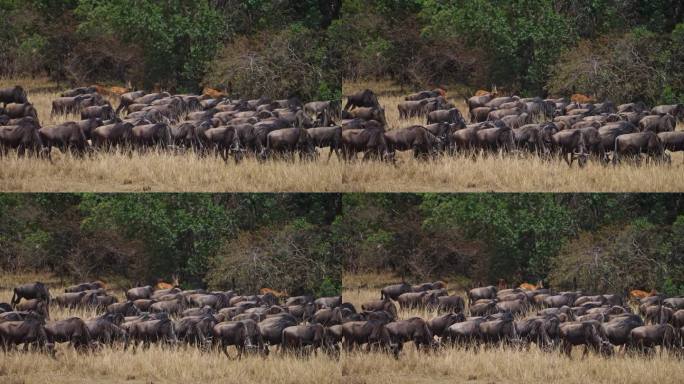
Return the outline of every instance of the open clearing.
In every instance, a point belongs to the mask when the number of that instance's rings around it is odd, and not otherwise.
[[[573,358],[569,359],[558,353],[544,353],[534,346],[528,351],[520,351],[502,347],[477,352],[448,347],[429,354],[416,351],[412,344],[406,343],[398,361],[388,354],[360,352],[350,354],[342,353],[342,373],[349,383],[374,383],[379,384],[402,383],[452,383],[457,382],[480,383],[551,383],[557,382],[582,384],[591,383],[680,383],[684,373],[684,365],[681,360],[667,355],[651,357],[639,356],[630,357],[620,356],[604,358],[591,354],[581,359],[581,347],[573,351]],[[401,282],[400,278],[386,274],[385,275],[343,276],[343,299],[359,308],[364,301],[380,299],[380,288],[387,284]],[[399,310],[399,318],[404,319],[417,316],[427,319],[434,317],[437,313],[423,310]],[[451,290],[450,294],[464,292]]]

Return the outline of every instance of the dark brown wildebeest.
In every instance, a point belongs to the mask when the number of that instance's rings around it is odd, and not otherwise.
[[[273,154],[289,157],[291,161],[294,161],[295,152],[298,152],[300,160],[305,159],[313,159],[316,153],[314,141],[305,128],[285,128],[272,131],[267,135],[266,145],[263,149],[260,156],[263,160]]]
[[[672,323],[675,327],[680,328],[684,327],[684,309],[679,309],[673,314],[672,319]]]
[[[681,297],[676,297],[668,298],[663,300],[663,305],[667,307],[671,308],[674,310],[684,309],[684,297],[679,296]]]
[[[282,331],[288,327],[297,325],[298,323],[297,319],[292,315],[288,313],[283,313],[274,315],[265,319],[258,324],[260,332],[265,342],[270,345],[279,345],[282,339]]]
[[[482,287],[474,288],[468,291],[468,297],[471,303],[481,299],[492,299],[496,298],[497,291],[496,287],[492,286],[488,286],[486,287]]]
[[[81,112],[81,120],[85,120],[94,118],[98,118],[104,120],[110,120],[116,118],[116,115],[111,105],[107,104],[103,105],[97,105],[91,106],[84,108]]]
[[[467,347],[473,346],[480,338],[480,324],[484,322],[486,318],[480,317],[476,317],[461,322],[457,322],[448,327],[443,334],[443,340],[450,343]]]
[[[446,123],[452,124],[455,123],[461,123],[466,124],[461,113],[457,108],[453,108],[446,110],[438,110],[428,113],[427,118],[427,124]]]
[[[663,115],[651,115],[643,117],[639,122],[639,127],[642,132],[649,131],[657,133],[666,132],[670,132],[675,131],[676,124],[676,120],[674,116],[667,114]]]
[[[547,350],[552,345],[553,341],[548,331],[549,326],[559,328],[560,322],[557,317],[551,317],[535,316],[533,317],[528,317],[514,322],[516,337],[520,339],[524,342],[526,347],[533,343],[543,350]]]
[[[619,121],[621,122],[610,123],[605,125],[599,129],[599,134],[600,134],[603,146],[606,152],[613,151],[615,144],[615,139],[619,136],[624,134],[635,133],[639,131],[637,126],[627,121]]]
[[[111,314],[120,314],[124,316],[135,316],[140,314],[140,310],[136,307],[133,301],[127,301],[120,303],[113,303],[107,306],[106,307],[106,313]]]
[[[282,352],[308,353],[312,352],[316,353],[319,348],[328,353],[335,351],[333,347],[326,338],[325,328],[320,324],[308,324],[306,325],[298,325],[285,328],[282,333],[282,340],[280,346]]]
[[[415,101],[424,99],[437,97],[441,95],[442,95],[442,91],[437,89],[431,91],[427,90],[416,92],[408,95],[404,97],[405,100],[410,101]]]
[[[315,300],[314,301],[314,305],[315,303],[317,309],[327,308],[332,309],[338,307],[342,304],[342,296],[333,296],[329,297],[321,297]]]
[[[470,97],[467,101],[468,103],[469,110],[473,111],[472,110],[479,107],[483,107],[488,103],[494,98],[493,94],[489,93],[488,94],[477,96]]]
[[[614,345],[619,346],[625,345],[629,341],[629,337],[631,330],[644,324],[640,316],[632,314],[625,314],[612,318],[608,321],[601,324],[601,333],[605,335],[608,340]]]
[[[377,320],[370,320],[366,321],[352,321],[342,324],[343,344],[343,348],[350,353],[355,347],[361,348],[365,343],[368,350],[378,349],[392,352],[396,357],[399,352],[398,346],[392,342],[388,331],[386,327],[386,322]]]
[[[210,128],[203,131],[199,137],[203,146],[203,152],[210,151],[221,156],[221,157],[226,163],[228,160],[229,155],[232,151],[236,162],[239,162],[239,139],[235,131],[235,127],[231,126],[222,126],[215,128]]]
[[[539,124],[527,124],[513,130],[514,141],[517,148],[526,150],[531,152],[535,152],[540,154],[545,153],[546,147]]]
[[[104,283],[100,281],[92,281],[94,282],[76,284],[65,288],[65,292],[68,293],[82,292],[84,291],[91,290],[104,289],[105,287]]]
[[[583,355],[587,355],[589,348],[595,352],[605,356],[611,355],[613,351],[613,347],[611,343],[602,337],[597,326],[600,327],[598,322],[565,322],[560,325],[561,349],[569,358],[573,346],[585,345],[585,349]]]
[[[49,309],[49,302],[42,299],[30,299],[16,304],[15,307],[18,311],[33,311],[39,314],[48,320],[50,318]]]
[[[396,345],[398,350],[401,351],[405,342],[413,341],[415,345],[416,349],[424,348],[427,349],[433,347],[434,345],[433,335],[426,321],[419,317],[412,317],[412,318],[392,322],[385,325],[390,337],[391,343]]]
[[[132,288],[126,291],[126,298],[131,301],[134,301],[140,299],[150,299],[154,291],[153,287],[148,285],[149,286],[138,287]]]
[[[362,304],[362,310],[367,311],[385,311],[391,315],[393,320],[397,318],[397,309],[394,303],[390,299],[386,298],[385,299],[368,301]]]
[[[202,293],[196,293],[198,294],[193,294],[188,297],[189,303],[198,307],[202,307],[207,306],[211,307],[216,310],[219,310],[223,308],[229,307],[229,297],[224,294],[220,293],[210,293],[206,294]]]
[[[317,101],[306,103],[303,108],[304,112],[309,116],[320,117],[317,122],[323,127],[327,126],[337,118],[339,117],[341,110],[341,100],[332,100],[328,101]]]
[[[462,313],[448,313],[441,316],[436,317],[432,319],[428,320],[427,324],[433,334],[438,337],[442,337],[447,328],[456,323],[466,321],[465,315]]]
[[[175,332],[174,322],[167,318],[161,318],[163,319],[141,320],[123,324],[128,328],[129,339],[135,343],[142,342],[144,347],[148,347],[153,342],[162,342],[170,344],[178,344],[178,339]]]
[[[133,125],[131,122],[121,122],[99,126],[92,131],[91,136],[93,146],[97,148],[111,148],[115,146],[123,146],[127,145],[131,142]]]
[[[38,114],[36,108],[32,104],[28,103],[16,104],[18,103],[13,103],[5,106],[4,113],[12,119],[18,119],[26,117],[31,117],[38,122]]]
[[[374,158],[391,160],[392,158],[389,153],[387,143],[383,131],[379,129],[349,129],[342,132],[342,142],[343,156],[346,161],[355,159],[357,152],[364,152],[364,160]]]
[[[488,299],[481,299],[470,303],[469,307],[469,311],[471,316],[485,316],[493,314],[497,312],[496,305],[497,304],[496,300]]]
[[[657,115],[664,114],[668,114],[673,116],[679,120],[684,120],[684,104],[677,104],[673,105],[662,105],[654,107],[651,111],[651,114]]]
[[[377,97],[370,89],[366,89],[348,96],[347,101],[344,108],[345,111],[359,107],[364,107],[381,108]]]
[[[660,139],[665,150],[672,152],[684,151],[684,132],[680,131],[674,132],[663,132],[658,134],[658,138]]]
[[[150,311],[154,313],[165,312],[169,314],[179,314],[186,308],[185,301],[181,299],[176,299],[172,300],[162,300],[155,303],[150,306]]]
[[[241,321],[232,321],[228,322],[224,322],[214,325],[212,333],[217,347],[220,345],[225,355],[230,359],[227,348],[232,345],[236,347],[237,351],[237,358],[240,359],[247,348],[256,347],[249,336],[247,326]]]
[[[11,103],[18,103],[22,104],[24,103],[28,103],[27,95],[24,89],[18,85],[13,86],[15,87],[0,88],[0,101],[5,106]]]
[[[92,341],[98,342],[107,345],[111,345],[117,341],[121,341],[126,345],[128,341],[128,334],[119,325],[123,320],[122,316],[105,315],[84,321],[87,327]]]
[[[53,146],[59,148],[61,152],[65,153],[68,151],[75,155],[82,155],[85,151],[87,147],[87,139],[84,133],[76,122],[66,122],[55,126],[51,126],[40,128],[38,132],[49,157]]]
[[[321,148],[330,147],[330,153],[329,151],[328,162],[334,151],[339,160],[340,155],[339,152],[341,148],[342,134],[342,128],[339,126],[333,126],[331,127],[316,127],[307,129],[308,132],[312,139],[315,146]]]
[[[313,316],[311,320],[312,324],[313,323],[321,324],[327,327],[328,326],[340,324],[344,321],[345,315],[348,315],[350,313],[348,309],[338,308],[333,309],[327,308],[323,308],[316,311]]]
[[[412,127],[400,128],[391,130],[384,133],[388,148],[388,152],[392,154],[397,150],[403,151],[408,150],[412,150],[415,159],[421,156],[428,156],[435,153],[438,145],[439,141],[435,136],[422,126],[410,126]]]
[[[478,129],[475,134],[477,145],[480,149],[487,151],[509,151],[513,149],[515,145],[514,142],[513,132],[510,128],[503,126],[499,127]]]
[[[211,341],[214,326],[218,323],[217,322],[213,315],[201,315],[197,316],[185,316],[174,324],[175,331],[179,341],[199,347],[208,347]]]
[[[13,295],[10,303],[13,307],[20,302],[21,298],[28,299],[36,299],[46,301],[49,305],[50,299],[50,295],[49,290],[47,286],[41,282],[36,282],[32,283],[29,283],[17,286],[13,290]]]
[[[496,305],[497,311],[502,312],[509,312],[515,315],[524,313],[528,308],[528,304],[527,300],[518,299],[514,300],[499,301]]]
[[[17,153],[22,158],[28,150],[29,155],[42,156],[43,152],[42,148],[43,144],[38,132],[39,126],[37,122],[31,118],[22,118],[14,125],[0,126],[0,157],[6,155],[9,149],[17,149]]]
[[[406,283],[397,284],[386,286],[381,289],[381,299],[388,299],[397,300],[400,295],[407,292],[411,292],[411,286]]]
[[[664,147],[657,134],[653,132],[648,131],[646,132],[624,134],[615,138],[613,162],[615,164],[620,163],[620,156],[627,156],[632,157],[640,161],[641,159],[641,154],[644,153],[648,155],[649,159],[658,163],[663,162],[669,162],[670,158],[665,151]]]
[[[384,127],[387,124],[386,119],[385,112],[384,108],[365,107],[361,107],[354,110],[350,112],[345,112],[343,117],[355,119],[361,119],[366,121],[370,121],[372,120],[380,122]]]
[[[81,306],[82,300],[88,293],[84,291],[79,292],[70,292],[55,296],[54,300],[60,308],[75,308]]]
[[[511,108],[507,109],[497,109],[492,111],[488,114],[487,119],[489,121],[493,121],[500,120],[505,117],[507,116],[516,115],[514,116],[519,116],[522,112],[523,111],[518,108]]]
[[[428,100],[425,99],[417,101],[406,101],[400,102],[397,106],[399,113],[399,117],[402,119],[421,116],[426,115],[426,107],[428,103]]]
[[[493,108],[482,106],[484,107],[478,107],[470,110],[470,122],[473,123],[479,123],[487,121],[489,115],[493,110]]]
[[[24,349],[27,350],[30,344],[36,344],[40,349],[52,354],[54,354],[54,344],[47,334],[44,327],[44,320],[30,316],[23,321],[12,321],[0,322],[0,345],[5,353],[15,345],[24,344]]]
[[[438,297],[437,308],[438,312],[453,312],[460,313],[464,311],[465,305],[465,301],[461,296],[457,295],[450,296],[442,296]]]
[[[661,324],[668,323],[674,314],[674,310],[664,305],[652,305],[647,307],[644,314],[644,320],[645,324]]]
[[[674,348],[682,348],[682,340],[680,335],[678,335],[679,331],[669,324],[659,324],[657,325],[646,325],[634,328],[630,331],[630,335],[628,343],[628,348],[645,353],[650,351],[657,346],[661,347],[660,352],[662,355],[663,350],[668,350]]]
[[[509,312],[505,312],[499,318],[489,319],[479,324],[480,331],[479,334],[482,341],[487,344],[503,342],[510,342],[517,337],[513,314]]]
[[[588,155],[585,146],[585,141],[581,130],[564,130],[559,132],[558,132],[552,136],[552,146],[555,151],[559,153],[569,166],[573,166],[572,165],[576,159],[580,167],[583,167],[586,163]]]
[[[57,343],[62,343],[69,342],[75,349],[80,350],[87,349],[90,345],[91,338],[89,330],[85,322],[81,319],[77,317],[71,317],[63,320],[48,322],[45,326],[46,333],[51,341]]]
[[[425,301],[427,297],[432,296],[425,291],[420,292],[408,292],[403,294],[398,297],[397,301],[401,309],[414,308],[425,308],[427,303]],[[433,302],[430,302],[431,304],[436,303],[438,297],[434,296]]]

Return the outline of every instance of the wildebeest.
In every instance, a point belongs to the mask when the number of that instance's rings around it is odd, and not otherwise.
[[[576,158],[581,168],[586,164],[587,156],[582,130],[565,130],[556,133],[552,137],[552,141],[553,149],[557,151],[567,163],[571,167]]]
[[[13,86],[15,87],[0,88],[0,102],[2,102],[4,106],[11,103],[17,103],[22,104],[28,102],[27,95],[24,89],[18,85]]]
[[[411,286],[406,283],[396,284],[387,286],[381,289],[381,299],[388,299],[397,300],[400,295],[407,292],[411,292]]]
[[[359,107],[369,107],[378,108],[380,107],[377,96],[370,89],[366,89],[348,96],[347,101],[344,108],[345,111]]]
[[[58,125],[40,128],[38,132],[41,138],[43,144],[46,148],[49,157],[52,146],[59,148],[63,152],[71,151],[71,153],[78,155],[82,155],[85,151],[88,145],[86,136],[79,125],[74,122],[66,122]]]
[[[438,144],[438,140],[435,136],[422,126],[410,126],[412,127],[400,128],[391,130],[384,133],[387,144],[387,152],[392,153],[397,150],[412,150],[415,158],[422,156],[427,156],[434,152]]]
[[[49,304],[50,300],[50,296],[49,289],[46,285],[40,282],[35,282],[33,283],[29,283],[17,286],[13,290],[13,295],[10,304],[14,307],[19,303],[21,299],[32,299],[43,300]]]
[[[664,147],[657,134],[648,130],[647,132],[631,133],[618,136],[615,140],[613,160],[614,163],[620,162],[620,156],[628,156],[635,157],[640,160],[640,156],[643,152],[656,162],[667,162],[670,156],[666,154]]]
[[[352,321],[342,324],[343,346],[347,351],[351,351],[356,347],[360,347],[366,343],[368,350],[377,349],[393,352],[396,357],[399,351],[398,346],[392,342],[385,322],[377,320],[369,320],[367,321]]]
[[[15,307],[18,311],[33,311],[39,314],[48,320],[50,318],[49,307],[49,302],[42,299],[29,299],[16,304]]]
[[[612,346],[609,341],[602,337],[596,325],[592,322],[565,322],[560,325],[561,348],[569,357],[573,346],[581,345],[585,345],[584,355],[586,355],[589,349],[606,356],[612,354]]]
[[[9,149],[16,149],[19,157],[23,157],[28,150],[29,155],[41,156],[43,153],[43,144],[38,131],[39,127],[38,123],[31,118],[24,118],[19,120],[16,125],[12,125],[0,126],[0,156],[6,155]]]
[[[651,114],[658,115],[664,114],[668,114],[673,116],[679,120],[684,120],[684,104],[677,104],[673,105],[663,105],[657,106],[651,109]]]
[[[63,320],[48,322],[45,326],[46,333],[53,342],[70,343],[75,349],[80,350],[87,349],[90,345],[91,338],[89,330],[87,326],[83,320],[77,317],[71,317]]]
[[[679,331],[669,324],[659,324],[657,325],[646,325],[634,328],[630,332],[628,347],[642,352],[646,352],[657,346],[661,346],[661,354],[663,349],[680,348],[683,346],[681,336],[679,335]]]
[[[391,159],[388,149],[387,143],[383,131],[379,129],[350,129],[342,131],[342,147],[345,160],[350,160],[355,158],[358,152],[364,152],[364,160],[372,158],[387,159]]]
[[[676,126],[676,121],[674,116],[667,114],[663,115],[651,115],[643,117],[639,122],[639,127],[641,131],[649,131],[657,133],[674,131]]]
[[[266,158],[271,154],[277,154],[289,156],[292,161],[294,161],[294,154],[298,151],[300,159],[311,159],[316,154],[314,141],[305,128],[285,128],[271,131],[267,136],[266,145],[261,155],[262,158]]]
[[[342,137],[342,130],[340,126],[333,126],[331,127],[316,127],[307,129],[308,132],[315,146],[321,148],[326,147],[330,147],[330,153],[329,151],[328,162],[334,151],[339,160]]]
[[[30,344],[35,344],[40,348],[50,353],[54,353],[54,344],[47,334],[44,327],[44,320],[31,317],[20,321],[10,321],[0,322],[0,345],[5,352],[15,345],[23,344],[26,351]]]
[[[427,323],[421,317],[413,317],[408,319],[396,321],[386,324],[385,327],[387,329],[392,344],[396,344],[398,350],[401,351],[405,342],[412,341],[417,349],[424,348],[429,348],[433,346],[433,335]]]

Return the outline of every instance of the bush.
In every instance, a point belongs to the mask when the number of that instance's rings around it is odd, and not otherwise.
[[[656,104],[660,99],[669,76],[666,69],[667,57],[664,41],[660,36],[643,29],[637,29],[620,37],[604,37],[590,41],[583,41],[576,47],[564,52],[552,71],[552,75],[547,87],[549,92],[555,95],[569,96],[574,93],[593,95],[598,100],[608,99],[618,103],[625,103],[640,100],[650,104]]]
[[[296,96],[304,100],[340,98],[341,81],[337,76],[337,71],[326,64],[332,60],[324,39],[320,37],[319,32],[300,26],[294,26],[279,33],[261,33],[251,37],[240,37],[223,47],[215,59],[209,66],[209,72],[203,81],[205,85],[225,88],[233,97],[254,98],[265,96],[276,98],[287,98]]]
[[[304,221],[296,221],[286,226],[268,227],[253,231],[240,233],[236,239],[227,241],[220,250],[211,259],[205,282],[213,289],[236,289],[243,292],[255,292],[265,287],[287,292],[291,295],[318,293],[339,294],[339,290],[334,290],[341,285],[341,274],[338,265],[325,263],[331,251],[326,237],[315,227]]]

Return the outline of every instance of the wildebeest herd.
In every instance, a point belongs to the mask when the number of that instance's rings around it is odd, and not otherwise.
[[[393,353],[398,356],[405,342],[413,342],[418,350],[433,351],[445,346],[459,346],[466,349],[504,345],[513,348],[528,349],[533,343],[545,352],[559,351],[569,356],[574,346],[585,345],[584,354],[590,351],[606,356],[622,351],[626,353],[648,353],[658,346],[661,352],[667,350],[684,357],[684,297],[647,296],[631,304],[638,304],[638,313],[634,313],[626,298],[616,294],[585,295],[580,292],[553,292],[548,289],[498,289],[493,286],[474,288],[467,292],[467,297],[448,293],[444,282],[411,285],[404,283],[387,286],[381,289],[380,299],[362,303],[360,313],[347,303],[342,304],[343,317],[342,324],[343,346],[347,351],[365,345],[368,350],[375,349]],[[425,319],[418,316],[399,320],[397,305],[402,309],[423,309],[436,312],[436,317]]]
[[[23,344],[25,350],[34,348],[54,354],[54,343],[68,343],[80,352],[119,345],[125,350],[157,343],[171,347],[187,346],[207,351],[220,349],[230,358],[228,347],[235,346],[239,358],[245,353],[266,356],[270,347],[277,346],[280,352],[304,355],[321,352],[336,358],[339,353],[340,330],[333,328],[341,303],[341,296],[316,298],[309,296],[280,297],[270,291],[256,295],[240,295],[233,291],[182,290],[178,288],[156,289],[152,286],[144,286],[127,289],[124,301],[111,294],[100,281],[69,286],[63,293],[52,296],[47,286],[39,281],[14,287],[11,303],[0,303],[0,344],[5,352]],[[96,310],[97,316],[85,319],[77,317],[55,320],[50,319],[50,307],[75,309],[82,308]]]
[[[576,159],[582,167],[591,156],[604,164],[610,162],[619,163],[624,156],[640,163],[643,154],[650,160],[660,163],[670,163],[669,152],[684,151],[684,132],[674,130],[678,121],[684,120],[684,105],[661,105],[650,109],[643,102],[615,105],[609,101],[601,103],[580,103],[562,99],[521,98],[517,96],[496,97],[495,93],[481,92],[467,100],[470,124],[468,124],[459,109],[445,97],[443,89],[430,90],[407,95],[397,106],[400,119],[419,117],[426,118],[426,125],[417,125],[389,130],[377,138],[378,145],[390,155],[396,150],[413,150],[415,156],[431,153],[482,152],[532,153],[545,158],[555,154],[561,155],[570,166]],[[371,136],[370,130],[382,131],[386,125],[385,110],[372,90],[367,89],[350,95],[343,111],[342,127],[365,128],[367,136]]]
[[[11,88],[0,89],[0,101],[4,106],[0,111],[0,148],[4,154],[9,149],[17,149],[20,156],[27,151],[38,156],[49,156],[53,146],[80,156],[97,150],[146,150],[152,148],[180,150],[192,149],[201,156],[210,153],[220,154],[226,161],[231,154],[238,162],[244,155],[252,154],[263,160],[275,154],[293,158],[297,152],[302,159],[313,159],[317,153],[315,148],[329,146],[337,152],[340,147],[340,128],[333,123],[340,112],[340,101],[315,101],[304,104],[297,98],[274,100],[268,98],[231,100],[226,97],[213,98],[207,95],[172,95],[166,92],[148,93],[138,91],[121,94],[117,109],[93,87],[84,87],[68,90],[52,102],[51,115],[77,115],[81,120],[41,127],[36,110],[29,102],[25,91],[19,85]]]

